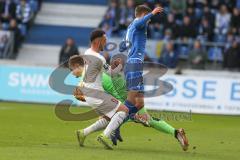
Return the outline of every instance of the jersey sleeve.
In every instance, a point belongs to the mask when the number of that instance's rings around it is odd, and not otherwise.
[[[97,67],[99,71],[103,70],[101,69],[104,68],[105,62],[107,61],[105,61],[101,59],[102,60],[98,60],[97,62],[97,66],[99,67]]]
[[[148,22],[146,21],[150,20],[153,15],[154,14],[150,13],[148,14],[143,17],[139,19],[135,22],[135,26],[136,28],[140,28],[144,27],[144,25]]]

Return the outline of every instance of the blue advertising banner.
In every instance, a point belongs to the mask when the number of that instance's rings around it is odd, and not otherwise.
[[[50,88],[49,83],[49,78],[54,68],[46,67],[36,67],[14,66],[6,66],[0,65],[0,79],[1,87],[0,98],[1,100],[12,101],[32,102],[43,103],[57,103],[65,99],[70,99],[74,101],[76,101],[72,95],[66,95],[58,93]],[[77,85],[77,84],[80,79],[78,79],[70,75],[69,75],[65,81],[66,84]]]

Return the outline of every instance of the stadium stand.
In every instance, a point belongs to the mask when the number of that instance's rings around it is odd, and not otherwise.
[[[111,42],[119,43],[125,34],[127,27],[134,18],[134,9],[137,4],[145,4],[152,8],[159,6],[163,6],[165,10],[163,14],[153,17],[148,29],[148,35],[149,39],[147,47],[148,61],[160,62],[172,68],[208,69],[221,70],[224,68],[234,70],[239,70],[240,64],[239,44],[240,40],[240,0],[215,0],[211,1],[203,0],[115,0],[105,0],[101,1],[95,0],[45,0],[41,6],[41,0],[28,0],[27,2],[34,14],[31,19],[31,25],[23,25],[17,20],[2,24],[4,30],[13,30],[15,39],[16,40],[6,40],[7,35],[2,37],[0,44],[1,58],[13,58],[17,56],[16,60],[22,63],[30,58],[33,64],[48,65],[57,65],[60,59],[60,50],[67,38],[72,38],[77,46],[80,53],[83,52],[89,43],[88,37],[90,32],[95,28],[99,27],[105,30]],[[169,42],[174,44],[173,45],[170,53],[167,47]],[[15,54],[11,56],[6,54],[6,52],[11,53],[13,49]],[[200,41],[200,49],[194,46]],[[15,41],[15,47],[11,46],[11,41]],[[8,39],[14,39],[10,33]],[[20,0],[13,1],[18,5]],[[21,49],[18,55],[16,54],[21,46]],[[234,65],[229,64],[234,59]],[[237,43],[235,48],[233,43]],[[15,14],[17,15],[17,6]],[[34,19],[34,26],[32,24]],[[24,41],[23,45],[20,44]],[[15,27],[17,22],[17,28]]]
[[[15,58],[22,43],[26,36],[28,31],[31,27],[34,19],[41,6],[41,0],[1,0],[0,3],[0,34],[0,40],[0,58]]]
[[[35,21],[35,25],[31,28],[21,51],[17,59],[18,61],[23,62],[27,60],[30,56],[32,62],[37,64],[50,65],[57,65],[59,61],[59,55],[61,47],[64,43],[66,39],[70,37],[74,39],[81,52],[88,46],[89,42],[89,33],[99,24],[102,17],[106,9],[107,1],[87,1],[83,0],[79,1],[75,0],[63,0],[59,1],[51,0],[47,0],[43,2],[41,10],[37,16]],[[88,9],[91,8],[91,10]]]
[[[238,50],[238,55],[234,55],[237,61],[234,67],[235,69],[240,68],[240,60],[239,62],[240,54],[239,46],[240,38],[240,7],[239,9],[240,0],[213,0],[211,1],[203,0],[142,0],[137,1],[131,0],[111,0],[103,18],[99,26],[107,32],[109,37],[124,37],[128,25],[134,18],[134,9],[136,5],[142,3],[148,6],[152,9],[157,6],[163,6],[166,12],[152,18],[148,30],[148,38],[158,41],[168,42],[174,40],[174,55],[166,57],[164,53],[166,49],[163,48],[158,55],[158,59],[172,69],[172,64],[168,66],[174,57],[178,57],[179,63],[181,67],[199,68],[197,67],[190,67],[194,64],[198,65],[198,63],[204,63],[205,60],[196,54],[195,58],[191,59],[191,52],[194,48],[195,41],[199,41],[201,43],[201,47],[198,52],[206,57],[210,65],[218,63],[222,69],[222,64],[225,63],[224,57],[229,47],[234,47],[231,45],[235,42],[238,43],[236,50]],[[209,68],[207,64],[200,68],[202,69]],[[223,67],[229,68],[227,64]],[[189,62],[190,58],[193,62]],[[161,60],[164,58],[164,62]],[[186,65],[191,63],[192,65]]]

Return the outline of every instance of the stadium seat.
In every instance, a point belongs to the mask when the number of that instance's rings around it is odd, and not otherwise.
[[[210,61],[214,61],[221,62],[223,61],[222,49],[218,47],[213,47],[209,49],[208,54],[208,58]]]
[[[180,45],[178,48],[179,58],[183,59],[187,59],[189,54],[189,50],[190,52],[189,46],[184,45]]]

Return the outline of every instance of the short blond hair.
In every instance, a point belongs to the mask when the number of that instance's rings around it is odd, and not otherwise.
[[[144,5],[138,5],[135,9],[135,16],[138,17],[142,15],[144,13],[150,13],[152,11],[148,6]]]
[[[78,55],[74,55],[70,57],[68,62],[68,66],[69,68],[74,65],[77,64],[81,65],[79,66],[84,66],[84,60],[82,56]]]

